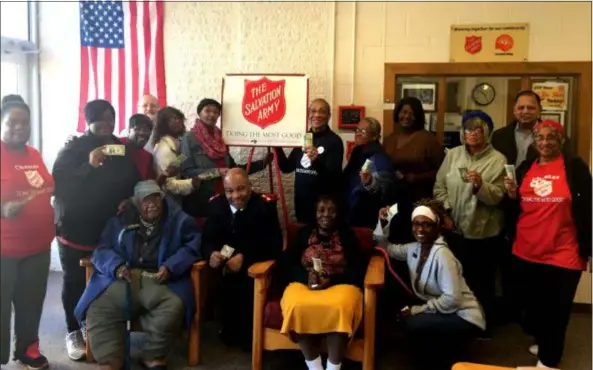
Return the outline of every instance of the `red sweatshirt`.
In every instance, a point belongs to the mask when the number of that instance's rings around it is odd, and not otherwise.
[[[52,241],[55,235],[54,216],[50,201],[53,192],[54,182],[45,165],[39,151],[27,145],[25,150],[20,152],[11,150],[1,141],[0,155],[1,160],[0,193],[1,203],[33,197],[16,217],[9,219],[2,217],[0,225],[1,229],[0,238],[0,255],[7,257],[25,257],[50,250]]]
[[[153,156],[149,152],[142,148],[132,148],[132,145],[127,145],[128,150],[133,150],[132,156],[133,160],[137,167],[140,174],[142,180],[153,180],[156,176],[154,170],[153,160]],[[124,144],[128,144],[129,142],[128,138],[123,137],[119,140]]]

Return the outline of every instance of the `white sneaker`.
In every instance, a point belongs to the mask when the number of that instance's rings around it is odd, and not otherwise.
[[[529,346],[528,350],[531,355],[537,356],[539,352],[539,346],[536,344]]]
[[[86,354],[86,348],[81,331],[77,330],[70,333],[66,336],[66,347],[68,356],[71,360],[78,361],[84,358]]]

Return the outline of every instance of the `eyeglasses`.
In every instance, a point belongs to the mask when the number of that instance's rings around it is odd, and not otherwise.
[[[560,139],[559,135],[555,134],[548,135],[546,136],[534,134],[533,137],[534,141],[539,142],[547,141],[550,142],[558,142]]]
[[[466,135],[473,134],[483,134],[484,132],[484,130],[483,129],[478,127],[479,128],[469,128],[464,130],[464,132]]]
[[[355,131],[355,133],[366,134],[369,132],[365,129],[363,129],[357,128]]]

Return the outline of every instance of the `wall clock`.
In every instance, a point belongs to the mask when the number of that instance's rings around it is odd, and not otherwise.
[[[485,83],[481,83],[476,85],[472,92],[472,98],[476,104],[482,106],[486,106],[491,104],[494,100],[496,96],[496,92],[492,85]]]

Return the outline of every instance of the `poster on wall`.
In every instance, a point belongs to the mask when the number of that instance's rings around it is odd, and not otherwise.
[[[529,23],[508,23],[506,24],[451,25],[450,34],[450,62],[508,62],[527,61],[529,53]]]
[[[307,127],[308,87],[308,79],[307,75],[281,74],[228,74],[223,78],[221,128],[225,142],[230,146],[298,147],[302,146]]]
[[[533,91],[540,96],[542,110],[547,111],[566,111],[567,109],[568,102],[569,84],[565,82],[549,81],[541,82],[533,83],[532,88]]]
[[[565,112],[561,111],[542,111],[540,118],[543,121],[547,120],[551,120],[560,123],[563,127],[565,124]]]

